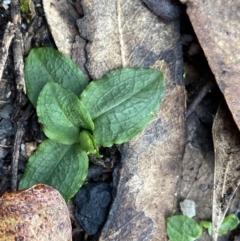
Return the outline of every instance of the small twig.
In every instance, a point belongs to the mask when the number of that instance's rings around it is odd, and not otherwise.
[[[12,148],[12,146],[10,145],[4,145],[0,144],[1,149],[2,148],[7,148],[5,149]]]
[[[13,53],[14,63],[15,77],[17,92],[18,90],[17,97],[17,101],[21,106],[21,99],[23,92],[26,93],[23,68],[24,67],[23,60],[23,43],[21,29],[21,16],[19,0],[12,0],[11,3],[11,15],[12,23],[14,24],[15,28],[15,37],[13,40]],[[13,148],[12,163],[12,167],[11,188],[14,192],[17,188],[17,181],[18,163],[20,148],[21,143],[24,132],[24,125],[23,116],[20,120],[15,123],[16,125],[16,130]]]
[[[203,99],[210,90],[214,88],[216,84],[212,81],[209,82],[204,86],[203,87],[200,91],[196,97],[193,101],[188,108],[186,115],[186,119],[188,119],[193,112],[194,110]]]
[[[17,181],[18,167],[18,163],[20,151],[20,147],[22,139],[24,132],[24,124],[27,119],[28,119],[30,114],[32,110],[32,106],[30,104],[25,111],[20,119],[15,123],[16,127],[16,131],[14,141],[12,159],[12,164],[11,168],[12,172],[11,179],[11,189],[12,191],[16,191],[17,187]]]
[[[13,40],[13,55],[14,59],[15,77],[17,90],[20,92],[23,91],[25,94],[26,92],[23,68],[24,64],[23,63],[23,45],[21,29],[21,14],[20,9],[19,0],[12,0],[11,3],[11,16],[12,22],[15,26],[16,30],[15,31],[15,37]]]
[[[22,139],[24,133],[23,126],[21,122],[17,122],[16,124],[17,126],[17,130],[15,136],[14,143],[14,147],[12,157],[12,164],[11,168],[12,172],[11,181],[11,189],[12,191],[16,191],[17,189],[17,182],[18,164],[20,149],[20,147]]]
[[[8,51],[11,43],[14,36],[14,30],[15,32],[14,25],[10,22],[8,22],[8,23],[5,30],[2,42],[2,46],[0,50],[0,58],[1,56],[0,63],[0,81],[1,81],[5,65],[8,55]]]

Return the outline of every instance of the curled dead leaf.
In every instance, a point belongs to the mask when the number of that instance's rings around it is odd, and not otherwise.
[[[212,236],[214,241],[216,241],[218,234],[218,230],[230,206],[235,193],[239,185],[240,177],[240,164],[239,166],[240,150],[239,148],[240,144],[240,138],[239,131],[227,106],[226,103],[222,103],[219,109],[215,118],[212,130],[213,134],[214,145],[215,159],[214,181],[213,204],[212,219],[213,227]]]
[[[26,190],[10,193],[5,193],[0,199],[0,241],[18,241],[22,240],[27,241],[45,241],[49,240],[54,241],[68,241],[72,240],[71,230],[72,231],[68,210],[64,200],[58,191],[51,187],[43,184],[38,184]]]

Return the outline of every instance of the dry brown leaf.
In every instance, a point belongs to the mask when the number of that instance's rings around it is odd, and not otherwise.
[[[213,133],[215,156],[214,184],[213,203],[212,219],[213,225],[213,239],[217,241],[217,232],[226,214],[231,203],[233,197],[240,183],[240,165],[239,161],[240,157],[240,133],[232,117],[232,116],[225,103],[222,103],[220,107],[215,118],[212,131]]]
[[[184,3],[187,3],[187,12],[196,34],[207,58],[210,66],[215,76],[220,89],[223,93],[234,119],[240,129],[240,106],[239,102],[240,90],[240,77],[239,73],[240,59],[240,30],[239,26],[240,20],[240,1],[210,0],[205,1],[199,0],[180,0]]]
[[[196,220],[212,220],[212,201],[213,191],[214,169],[214,157],[213,144],[211,138],[211,133],[210,124],[213,112],[209,112],[209,105],[213,106],[214,103],[207,101],[207,105],[203,102],[199,104],[195,110],[195,113],[191,115],[186,121],[186,144],[181,164],[182,173],[178,185],[179,201],[186,199],[194,200],[196,204]],[[201,241],[212,241],[211,237],[206,231],[196,240]]]
[[[187,143],[185,147],[183,158],[181,163],[182,165],[182,176],[179,185],[180,200],[186,199],[190,199],[196,202],[196,214],[197,218],[207,220],[211,220],[212,206],[212,199],[214,163],[214,156],[212,144],[210,139],[208,135],[210,131],[205,127],[207,126],[200,122],[199,118],[196,114],[190,116],[186,123],[186,129]],[[210,148],[205,148],[208,144]]]
[[[0,199],[0,241],[18,241],[22,240],[27,241],[45,241],[49,240],[54,241],[72,241],[72,229],[67,207],[64,200],[58,191],[46,185],[39,184],[22,191],[10,193],[5,193]]]
[[[87,61],[86,66],[91,78],[99,78],[109,71],[113,69],[129,66],[142,67],[152,67],[163,71],[166,79],[166,92],[160,111],[145,131],[130,142],[122,146],[121,150],[122,156],[121,163],[115,171],[114,180],[117,193],[107,221],[102,231],[100,239],[105,241],[114,240],[152,240],[166,240],[165,225],[165,218],[171,214],[175,208],[175,190],[179,172],[178,166],[182,156],[184,140],[184,113],[185,103],[184,88],[182,84],[182,64],[178,22],[173,22],[169,24],[164,24],[145,7],[141,1],[137,0],[128,1],[118,0],[109,1],[103,0],[81,0],[85,17],[77,21],[82,38],[89,40],[86,47]]]
[[[85,54],[85,47],[86,43],[85,40],[80,37],[76,27],[76,21],[80,16],[72,2],[65,0],[53,1],[55,0],[43,0],[43,4],[44,10],[48,24],[56,45],[59,51],[63,53],[72,58],[72,59],[79,67],[85,74],[87,78],[88,76],[84,65],[86,61]]]
[[[43,0],[43,3],[44,11],[50,30],[53,37],[56,45],[59,51],[71,57],[72,46],[75,41],[75,36],[79,34],[76,28],[76,21],[79,17],[79,16],[74,7],[70,2],[71,1],[64,0],[60,0],[56,1],[52,0]]]

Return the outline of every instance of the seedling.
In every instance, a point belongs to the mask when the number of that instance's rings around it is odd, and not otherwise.
[[[36,108],[39,122],[42,124],[45,135],[49,138],[41,143],[34,154],[29,158],[24,175],[19,184],[19,189],[27,188],[37,183],[44,183],[52,186],[58,190],[67,201],[74,196],[85,180],[88,172],[88,153],[100,158],[99,146],[110,147],[114,144],[121,144],[130,140],[145,128],[158,111],[160,103],[163,97],[164,87],[163,73],[149,68],[127,68],[111,71],[100,79],[88,83],[86,78],[79,68],[68,58],[59,52],[51,48],[33,49],[26,60],[25,71],[27,94],[31,102]]]
[[[218,232],[218,236],[221,236],[236,228],[238,226],[239,222],[239,220],[237,216],[233,214],[229,214],[231,215],[226,216],[220,226]],[[212,235],[212,223],[209,221],[201,221],[200,224],[202,227],[208,230],[208,234],[211,235]]]
[[[183,215],[174,215],[176,216],[169,217],[167,220],[167,234],[170,240],[171,241],[192,241],[196,240],[201,236],[202,232],[202,228],[204,228],[208,230],[209,235],[213,234],[212,233],[212,223],[209,221],[201,221],[200,224],[196,224],[198,223],[193,219]],[[221,236],[234,229],[238,226],[239,222],[239,220],[237,216],[233,214],[229,214],[231,215],[226,216],[223,221],[218,231],[218,235]]]
[[[202,233],[202,227],[196,223],[197,222],[193,219],[183,215],[174,215],[176,216],[169,217],[167,220],[167,234],[170,240],[173,241],[193,241],[200,237]]]

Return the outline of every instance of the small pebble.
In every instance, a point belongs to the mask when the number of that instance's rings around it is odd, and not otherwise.
[[[22,154],[25,158],[26,156],[25,144],[21,144],[20,149],[21,149],[20,153],[21,151],[21,156]]]
[[[184,215],[190,218],[194,217],[196,214],[195,206],[195,202],[191,200],[186,199],[182,202],[180,202],[180,207],[183,214]]]
[[[76,205],[76,209],[75,216],[78,222],[82,227],[88,235],[94,235],[100,230],[106,219],[112,199],[112,195],[111,194],[112,190],[111,186],[107,183],[103,182],[97,183],[89,183],[83,186],[78,192],[74,198],[74,201]]]

